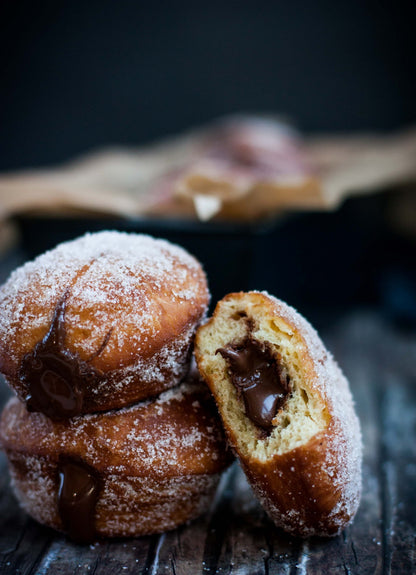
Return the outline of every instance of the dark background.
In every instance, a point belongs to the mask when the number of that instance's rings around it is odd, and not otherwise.
[[[168,134],[178,132],[225,114],[241,111],[279,112],[290,117],[303,132],[373,130],[391,130],[415,122],[416,95],[414,26],[416,13],[415,2],[372,0],[209,1],[142,2],[138,0],[81,0],[44,2],[1,0],[0,8],[0,170],[60,162],[91,148],[109,143],[140,144]]]
[[[416,2],[363,0],[199,2],[195,1],[160,2],[120,1],[22,2],[0,1],[0,171],[62,162],[91,148],[111,144],[137,145],[205,123],[217,117],[236,112],[277,112],[289,118],[303,133],[368,131],[391,131],[416,123],[415,39]],[[267,232],[199,229],[144,227],[144,231],[179,242],[200,257],[209,275],[214,301],[227,291],[250,288],[267,289],[304,311],[374,302],[400,321],[416,323],[416,299],[415,238],[405,237],[390,225],[390,195],[386,194],[350,201],[334,214],[306,214],[287,217]],[[94,227],[109,226],[108,222],[32,222],[22,224],[25,258]],[[134,230],[137,224],[116,222],[110,225]]]

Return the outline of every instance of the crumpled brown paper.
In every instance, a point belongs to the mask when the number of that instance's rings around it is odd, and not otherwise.
[[[193,218],[203,220],[256,221],[271,217],[285,210],[332,209],[339,205],[346,197],[416,181],[416,129],[382,135],[347,135],[301,138],[285,124],[272,118],[233,117],[199,130],[139,149],[112,148],[91,153],[64,165],[48,169],[28,170],[0,175],[0,220],[17,214],[84,215],[108,215],[119,217]]]

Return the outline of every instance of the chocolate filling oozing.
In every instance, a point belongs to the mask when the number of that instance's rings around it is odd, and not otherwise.
[[[95,521],[95,509],[101,486],[99,478],[93,469],[88,465],[80,460],[73,459],[69,457],[60,457],[58,468],[59,474],[58,510],[64,528],[70,538],[80,543],[87,543],[91,542],[96,538]]]
[[[69,294],[69,289],[58,302],[56,306],[49,331],[41,341],[37,343],[33,350],[23,357],[18,373],[19,379],[28,387],[28,393],[25,399],[29,411],[40,411],[52,419],[61,419],[75,416],[82,412],[84,389],[86,384],[95,385],[103,376],[102,372],[93,368],[87,363],[101,353],[107,344],[111,333],[111,329],[97,352],[87,361],[82,360],[77,354],[71,352],[64,347],[66,334],[65,321],[66,302]]]
[[[272,421],[279,409],[284,405],[290,390],[289,376],[279,362],[277,355],[266,342],[261,342],[249,335],[239,344],[229,344],[217,350],[226,361],[231,380],[243,400],[247,417],[256,425],[269,434],[273,428]]]

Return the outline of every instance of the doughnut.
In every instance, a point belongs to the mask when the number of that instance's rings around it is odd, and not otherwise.
[[[275,524],[294,536],[336,536],[354,517],[360,500],[362,451],[360,427],[347,380],[311,325],[292,308],[265,292],[242,292],[228,295],[218,303],[211,319],[197,330],[195,345],[195,355],[200,372],[214,396],[229,440],[256,495]]]
[[[166,531],[197,517],[207,509],[211,502],[221,473],[231,461],[231,453],[226,447],[221,424],[211,395],[203,383],[188,378],[185,382],[160,394],[157,398],[148,399],[131,406],[103,413],[87,414],[64,420],[52,420],[40,412],[29,412],[18,398],[13,397],[5,407],[0,423],[0,440],[8,458],[14,490],[21,505],[37,521],[65,533],[72,539],[84,543],[103,537],[138,536]]]
[[[77,415],[122,407],[155,395],[179,383],[189,369],[192,340],[197,327],[206,314],[209,298],[206,276],[199,262],[179,246],[145,235],[106,231],[84,236],[62,244],[17,269],[0,289],[0,371],[30,411],[39,411],[54,419],[73,417]]]

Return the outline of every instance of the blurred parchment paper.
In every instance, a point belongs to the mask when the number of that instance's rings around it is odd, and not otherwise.
[[[141,149],[108,149],[95,152],[56,168],[25,171],[0,175],[0,217],[4,220],[16,214],[87,215],[105,215],[130,218],[138,217],[216,219],[239,221],[255,221],[272,217],[285,210],[332,209],[339,205],[346,197],[416,181],[416,129],[385,135],[324,136],[317,138],[303,139],[286,125],[275,119],[242,116],[222,120],[202,129]]]

